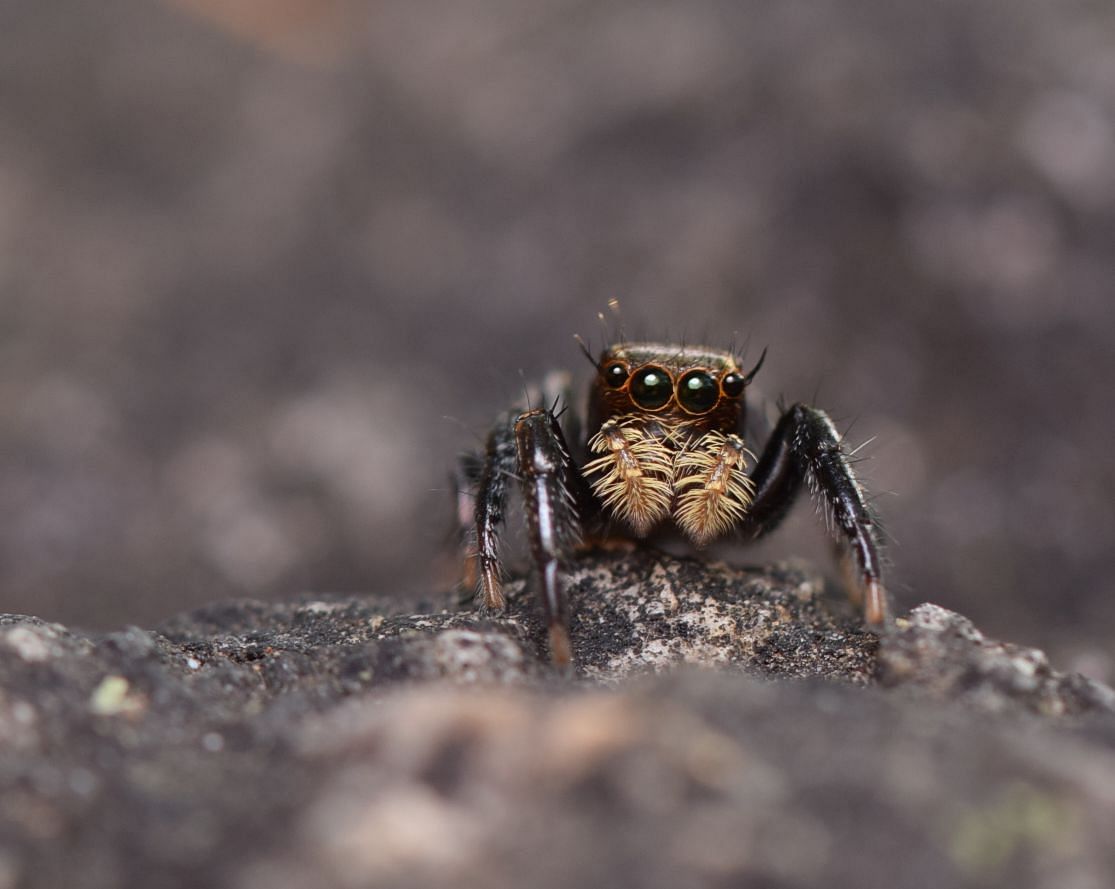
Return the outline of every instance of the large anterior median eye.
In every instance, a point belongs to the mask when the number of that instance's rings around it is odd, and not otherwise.
[[[678,401],[687,412],[695,414],[702,414],[712,409],[718,401],[719,395],[719,384],[711,375],[703,371],[695,370],[687,373],[680,378],[678,385]]]
[[[669,402],[673,393],[673,384],[669,373],[661,367],[647,366],[636,372],[632,378],[630,386],[630,393],[636,405],[645,409],[652,410],[660,408]]]

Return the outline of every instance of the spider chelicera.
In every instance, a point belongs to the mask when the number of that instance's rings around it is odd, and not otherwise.
[[[863,600],[865,623],[878,627],[887,620],[887,597],[881,580],[879,528],[833,422],[822,410],[798,403],[783,411],[758,459],[744,446],[745,394],[767,353],[745,374],[730,351],[656,343],[619,343],[606,348],[597,360],[581,345],[597,371],[590,389],[584,437],[575,412],[554,409],[563,400],[568,405],[568,375],[552,375],[523,404],[503,414],[491,430],[483,451],[462,456],[456,476],[458,516],[465,541],[465,583],[476,586],[480,609],[497,613],[505,607],[499,541],[510,483],[519,480],[532,557],[538,569],[552,662],[565,666],[573,660],[562,571],[572,553],[587,539],[596,541],[620,535],[643,537],[668,520],[698,548],[731,532],[754,539],[777,527],[805,484],[830,520],[829,524],[843,552],[851,554],[852,591]]]

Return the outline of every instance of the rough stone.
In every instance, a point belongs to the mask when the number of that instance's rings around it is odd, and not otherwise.
[[[560,676],[547,663],[537,604],[528,583],[512,582],[508,614],[496,620],[450,606],[409,609],[387,599],[315,597],[277,606],[235,601],[177,617],[158,628],[89,635],[27,617],[0,618],[0,887],[229,887],[233,889],[353,889],[357,887],[680,886],[1103,886],[1115,863],[1108,827],[1115,816],[1115,694],[1097,683],[1055,673],[1041,654],[985,639],[962,616],[922,605],[880,639],[862,629],[854,610],[807,569],[785,565],[743,570],[642,551],[583,558],[570,573],[577,674]]]
[[[1115,693],[1109,687],[1078,674],[1062,674],[1054,670],[1042,651],[987,639],[963,616],[932,604],[922,604],[911,611],[908,618],[897,622],[896,631],[890,634],[881,648],[878,666],[878,679],[885,686],[917,687],[941,699],[967,701],[989,710],[1000,711],[1023,708],[1045,715],[1076,714],[1098,709],[1115,712]]]

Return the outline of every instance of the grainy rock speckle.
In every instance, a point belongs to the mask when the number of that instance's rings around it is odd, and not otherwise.
[[[1062,674],[1054,670],[1043,651],[987,639],[963,616],[931,604],[924,604],[913,609],[908,618],[900,621],[896,632],[890,634],[880,651],[878,679],[885,686],[919,687],[942,699],[965,700],[986,709],[1000,711],[1023,708],[1047,715],[1063,715],[1099,710],[1115,711],[1115,693],[1107,686],[1077,674]]]
[[[1115,865],[1108,827],[1115,815],[1115,717],[1109,688],[1052,671],[1042,654],[988,640],[959,615],[926,604],[880,639],[861,628],[854,610],[807,569],[784,565],[745,570],[644,551],[582,557],[570,571],[577,673],[558,676],[547,663],[537,605],[528,583],[512,582],[508,614],[497,619],[446,606],[412,612],[383,599],[313,597],[287,604],[226,603],[174,618],[155,632],[133,627],[96,637],[27,617],[0,618],[0,887],[231,887],[235,889],[353,889],[357,887],[680,886],[920,886],[969,885],[1100,886]]]

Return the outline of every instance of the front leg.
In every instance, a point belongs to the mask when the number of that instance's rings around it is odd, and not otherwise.
[[[803,481],[807,481],[811,492],[831,519],[830,528],[853,554],[863,597],[865,621],[879,627],[886,622],[888,612],[886,592],[882,585],[878,525],[851,468],[849,457],[831,420],[823,411],[797,403],[781,416],[751,476],[755,490],[744,528],[758,537],[774,529],[786,514],[800,490]]]
[[[527,520],[532,557],[539,571],[544,617],[547,625],[551,659],[555,665],[565,667],[571,663],[572,653],[568,627],[567,606],[561,572],[564,560],[580,542],[582,525],[578,513],[578,505],[587,499],[586,487],[572,459],[560,428],[553,414],[548,409],[535,409],[522,413],[514,425],[524,509]]]
[[[523,402],[500,416],[488,436],[482,453],[467,453],[460,458],[453,481],[456,494],[457,525],[464,557],[462,589],[477,589],[477,600],[482,611],[501,612],[507,604],[503,590],[503,568],[500,556],[500,531],[505,520],[509,479],[527,478],[520,474],[520,448],[516,441],[517,429],[521,420],[542,412],[552,418],[557,429],[556,417],[549,411],[531,410],[530,404],[554,405],[570,401],[570,377],[566,373],[552,372],[538,384],[525,387]],[[572,470],[570,484],[578,500],[578,509],[586,514],[591,511],[592,501],[585,484],[576,470]],[[565,421],[573,438],[577,438],[578,430],[575,415],[569,413]],[[569,452],[559,428],[556,433],[559,446],[568,459]]]
[[[489,434],[483,454],[462,459],[457,475],[459,521],[472,524],[466,555],[465,582],[471,581],[477,585],[480,609],[500,613],[507,603],[502,588],[503,569],[500,554],[500,534],[505,520],[509,479],[519,478],[532,555],[541,579],[543,612],[548,629],[552,661],[563,666],[571,662],[566,601],[560,572],[564,558],[578,545],[582,531],[580,515],[592,501],[586,484],[576,468],[554,414],[545,408],[505,414]]]

